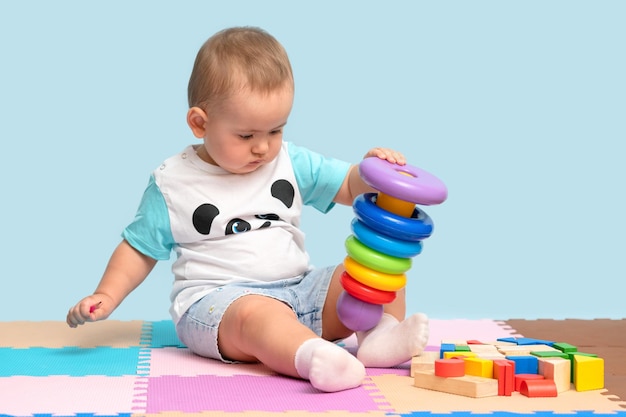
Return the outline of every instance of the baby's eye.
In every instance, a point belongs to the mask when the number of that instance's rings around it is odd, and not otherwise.
[[[275,135],[282,134],[282,129],[278,129],[278,130],[271,131],[270,133],[271,135]]]
[[[247,135],[239,135],[240,138],[246,140],[252,139],[253,137],[252,133]]]

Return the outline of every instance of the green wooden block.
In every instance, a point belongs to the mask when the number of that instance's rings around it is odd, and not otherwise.
[[[553,347],[565,353],[575,352],[577,351],[577,347],[567,343],[563,342],[558,342],[560,343],[554,343]]]
[[[570,356],[566,353],[562,352],[550,351],[533,351],[532,350],[531,355],[543,358],[557,357],[565,359],[570,359]]]
[[[458,352],[470,352],[471,350],[469,346],[465,345],[455,345],[455,351]]]

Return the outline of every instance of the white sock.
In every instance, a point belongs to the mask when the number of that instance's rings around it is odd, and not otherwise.
[[[359,346],[356,357],[367,367],[392,367],[408,361],[414,356],[421,354],[428,341],[429,334],[428,327],[428,319],[425,314],[417,313],[400,322],[393,316],[385,313],[377,326],[367,331],[360,331],[356,333]]]
[[[360,386],[365,376],[365,368],[361,362],[346,350],[330,342],[320,338],[306,340],[298,349],[295,356],[295,366],[298,373],[303,379],[308,379],[315,388],[327,392],[335,392]]]

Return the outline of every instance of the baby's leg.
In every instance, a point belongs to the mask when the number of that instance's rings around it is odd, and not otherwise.
[[[357,337],[359,344],[357,356],[366,367],[389,367],[398,365],[409,360],[414,356],[421,354],[428,341],[428,318],[422,313],[415,314],[403,320],[405,313],[405,297],[404,289],[398,292],[396,300],[392,303],[385,306],[385,313],[376,327],[370,330],[357,332]]]
[[[366,332],[356,332],[359,345],[357,357],[366,367],[388,367],[395,366],[409,360],[422,352],[428,341],[428,318],[422,314],[416,314],[404,319],[406,310],[405,299],[405,290],[403,289],[398,292],[396,299],[391,303],[384,306],[385,313],[376,327]],[[340,283],[340,277],[344,270],[343,266],[339,266],[335,271],[329,289],[323,313],[323,338],[330,340],[345,338],[352,334],[341,322],[337,316],[336,306],[337,300],[343,289]]]
[[[341,347],[317,337],[315,333],[299,322],[291,308],[285,304],[272,298],[256,295],[248,295],[238,299],[228,307],[220,324],[218,336],[218,343],[221,354],[228,359],[243,361],[259,361],[281,374],[308,379],[313,386],[323,391],[339,391],[359,386],[365,376],[364,367],[355,357]]]

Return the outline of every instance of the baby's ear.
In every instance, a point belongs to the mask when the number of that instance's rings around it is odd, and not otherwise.
[[[198,107],[193,107],[188,110],[187,116],[187,123],[196,138],[204,138],[206,128],[206,124],[208,117],[205,111]]]

